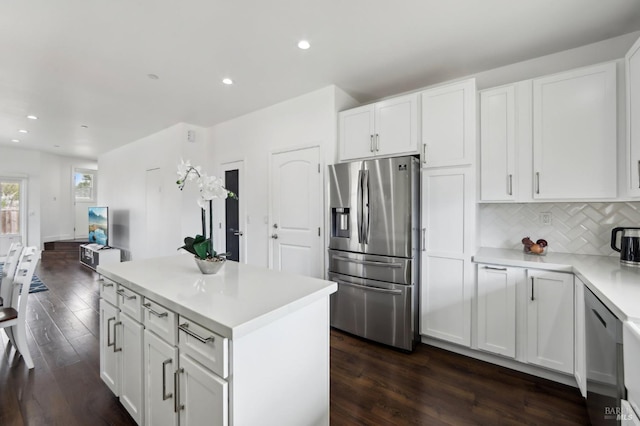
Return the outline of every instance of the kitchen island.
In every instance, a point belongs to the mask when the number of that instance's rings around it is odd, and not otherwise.
[[[329,424],[329,295],[338,289],[334,282],[289,274],[229,261],[217,275],[201,275],[190,254],[179,255],[100,266],[100,372],[103,379],[139,424],[325,425]]]

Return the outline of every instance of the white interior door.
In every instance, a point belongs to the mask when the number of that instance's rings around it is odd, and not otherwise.
[[[321,231],[322,227],[322,186],[319,147],[310,148],[271,154],[270,199],[270,268],[280,270],[308,276],[322,277]]]
[[[163,241],[163,236],[161,230],[167,226],[162,221],[162,195],[162,179],[161,168],[151,169],[146,171],[146,211],[145,215],[146,233],[145,243],[146,247],[145,257],[156,257],[167,253],[162,253]]]

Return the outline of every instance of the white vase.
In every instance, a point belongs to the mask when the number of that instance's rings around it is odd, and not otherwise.
[[[223,258],[205,259],[204,260],[197,257],[194,257],[196,263],[202,274],[216,274],[222,267],[227,260]]]

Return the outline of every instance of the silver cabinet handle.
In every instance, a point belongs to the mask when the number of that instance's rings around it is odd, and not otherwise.
[[[180,392],[179,379],[179,375],[184,372],[184,368],[179,368],[181,369],[176,370],[174,374],[174,392],[175,396],[174,401],[174,412],[176,413],[180,410],[184,410],[184,404],[180,404]]]
[[[508,177],[508,195],[513,195],[512,180],[512,174],[509,174]]]
[[[204,338],[200,336],[188,329],[189,325],[188,323],[184,323],[179,325],[178,329],[193,337],[202,343],[207,343],[212,342],[215,340],[215,336],[211,336]]]
[[[500,271],[507,271],[507,268],[503,267],[499,267],[483,266],[484,269]]]
[[[107,320],[107,345],[108,347],[116,345],[115,344],[115,338],[113,342],[111,342],[111,328],[110,323],[113,321],[115,321],[116,317],[112,317]],[[115,334],[115,326],[114,328],[114,336]]]
[[[540,173],[538,172],[536,172],[536,194],[540,194]]]
[[[425,165],[427,162],[427,144],[425,143],[423,143],[423,160],[422,160]]]
[[[592,307],[592,311],[604,327],[607,328],[607,324],[600,314],[594,309]]]
[[[116,327],[119,325],[122,325],[122,322],[120,321],[114,323],[114,333],[113,350],[114,352],[118,352],[122,351],[122,347],[118,348],[116,343],[117,339]]]
[[[345,261],[358,264],[373,266],[384,266],[394,268],[402,268],[402,263],[392,262],[370,261],[364,260],[354,259],[342,256],[336,255],[332,255],[333,259],[338,260]]]
[[[380,147],[379,140],[379,134],[376,133],[376,151],[379,151],[379,145]]]
[[[114,285],[114,283],[107,282],[103,282],[102,284],[103,288],[109,287],[113,287]],[[103,281],[102,279],[101,281]]]
[[[422,230],[422,251],[426,251],[426,227],[423,227]]]
[[[149,312],[155,316],[159,318],[167,317],[168,316],[168,312],[164,312],[160,313],[152,309],[150,303],[146,303],[142,306],[147,309],[148,309]]]
[[[120,289],[115,292],[120,295],[127,300],[131,300],[136,299],[136,295],[129,296],[124,293],[126,292],[122,289]]]
[[[168,364],[172,364],[173,360],[172,359],[168,359],[162,362],[162,395],[163,401],[173,397],[172,393],[167,394],[166,391],[166,367]]]
[[[365,290],[382,293],[396,295],[401,295],[403,291],[370,286],[368,286],[351,283],[345,281],[334,279],[334,281],[342,285],[344,285],[362,289]]]
[[[531,277],[531,301],[533,301],[535,300],[534,295],[534,286],[535,280],[534,282],[534,277]]]
[[[373,138],[374,140],[374,135],[372,135],[374,134],[370,135],[370,152],[374,152],[374,143]]]

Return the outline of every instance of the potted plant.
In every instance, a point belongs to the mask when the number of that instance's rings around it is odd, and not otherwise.
[[[201,171],[201,166],[192,166],[190,161],[182,161],[178,166],[178,176],[177,185],[182,191],[188,181],[195,181],[199,189],[200,195],[197,202],[201,210],[202,233],[194,237],[188,236],[184,238],[184,245],[179,248],[187,251],[193,254],[197,264],[203,274],[213,274],[219,271],[226,260],[227,253],[217,253],[213,246],[213,199],[218,198],[226,199],[228,197],[237,198],[236,194],[226,189],[223,180],[215,176],[210,176]],[[207,235],[207,220],[206,209],[208,206],[208,238]]]

